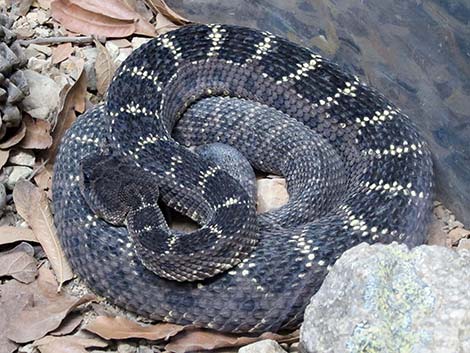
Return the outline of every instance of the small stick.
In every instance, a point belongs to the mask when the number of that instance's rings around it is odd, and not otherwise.
[[[93,42],[94,38],[93,36],[70,37],[65,36],[62,36],[58,37],[38,38],[27,40],[18,40],[17,42],[21,45],[28,46],[26,45],[35,44],[48,44],[69,43],[79,43],[77,44],[85,43],[89,43]]]

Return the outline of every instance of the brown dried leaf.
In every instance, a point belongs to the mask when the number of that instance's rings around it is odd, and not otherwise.
[[[9,150],[0,150],[0,168],[2,168],[8,160],[9,156]]]
[[[67,317],[56,330],[53,331],[49,334],[56,336],[62,336],[67,335],[74,331],[81,323],[83,321],[83,317],[79,314],[81,313],[77,313],[75,314],[73,313]]]
[[[155,31],[152,25],[139,14],[130,8],[125,4],[118,0],[97,1],[81,0],[57,0],[52,3],[51,9],[52,17],[61,23],[65,28],[74,32],[85,34],[91,34],[108,37],[125,37],[135,33],[150,36],[155,36]]]
[[[51,127],[50,123],[46,120],[40,119],[34,119],[28,116],[24,116],[23,120],[26,126],[26,133],[24,138],[18,145],[26,149],[45,149],[50,147],[52,143],[52,138],[50,134]]]
[[[158,13],[156,17],[157,24],[156,25],[156,29],[158,34],[163,34],[179,27],[179,26],[172,22],[170,20],[160,13]]]
[[[12,280],[0,285],[0,353],[9,353],[16,348],[17,344],[7,338],[7,328],[11,320],[15,321],[18,314],[25,308],[33,305],[38,306],[48,303],[51,299],[54,300],[58,295],[56,291],[56,284],[53,274],[43,265],[39,270],[39,275],[36,281],[26,284]]]
[[[14,342],[8,339],[6,333],[7,327],[11,319],[29,303],[32,301],[33,293],[23,290],[30,287],[17,281],[7,281],[6,283],[0,285],[0,353],[10,353],[16,350],[18,345]]]
[[[143,339],[156,340],[167,339],[170,337],[175,335],[183,330],[185,326],[163,323],[154,325],[144,326],[134,321],[132,321],[123,317],[112,317],[100,316],[87,325],[85,329],[98,335],[103,338],[110,339],[145,338]]]
[[[61,108],[57,118],[57,120],[52,133],[53,142],[48,151],[47,157],[49,160],[49,164],[52,165],[54,161],[62,138],[66,131],[72,124],[76,118],[75,110],[79,111],[79,109],[84,108],[84,98],[86,94],[87,86],[87,82],[86,75],[81,65],[81,71],[78,79],[73,86],[67,87],[61,92],[62,102]]]
[[[40,189],[45,191],[47,196],[51,201],[52,197],[52,173],[51,166],[48,164],[43,168],[34,176],[34,180]]]
[[[180,15],[175,11],[170,8],[165,2],[164,0],[145,0],[146,3],[154,10],[155,14],[160,13],[174,23],[179,25],[183,25],[192,22]]]
[[[15,320],[10,321],[7,330],[7,337],[17,343],[26,343],[42,337],[49,332],[58,328],[61,323],[67,315],[76,307],[95,299],[94,295],[86,295],[80,298],[75,298],[57,297],[57,299],[44,305],[38,306],[28,307],[21,311]]]
[[[21,125],[14,135],[13,135],[6,140],[1,143],[0,144],[0,149],[6,149],[11,147],[19,143],[24,137],[26,133],[26,127],[24,123],[22,121]]]
[[[41,353],[55,353],[59,352],[64,353],[88,353],[85,348],[94,347],[98,347],[103,348],[107,346],[107,342],[103,341],[103,340],[87,338],[75,336],[57,337],[51,336],[47,336],[43,338],[34,342],[33,341],[33,346],[38,347]]]
[[[195,329],[191,330],[188,330],[179,335],[164,347],[167,351],[177,353],[183,353],[195,351],[213,350],[221,348],[245,346],[245,345],[266,339],[271,339],[280,342],[286,342],[298,337],[298,331],[297,331],[285,336],[268,332],[264,333],[258,337],[246,337],[234,334],[224,333],[202,329]]]
[[[53,0],[36,0],[36,1],[40,8],[44,9],[45,10],[49,10],[51,5],[51,1]]]
[[[73,273],[64,255],[57,236],[57,232],[54,224],[47,197],[45,193],[30,182],[25,180],[19,180],[16,184],[13,193],[13,198],[18,212],[23,219],[28,223],[44,250],[53,268],[60,286],[66,281],[73,277]]]
[[[124,38],[122,38],[120,39],[108,40],[107,43],[111,43],[115,45],[119,48],[127,48],[132,46],[132,43],[128,40]]]
[[[28,228],[24,228],[9,226],[0,226],[0,245],[12,243],[20,241],[38,242],[38,241],[32,230]]]
[[[57,46],[52,49],[52,62],[53,64],[57,64],[61,62],[70,57],[71,54],[73,53],[74,49],[71,43],[64,43]]]
[[[105,94],[113,77],[116,67],[111,56],[106,47],[97,41],[94,42],[98,50],[97,59],[96,57],[95,67],[97,82],[97,89],[100,94]]]
[[[17,251],[9,253],[0,255],[0,276],[11,276],[17,280],[24,283],[29,283],[33,281],[36,277],[37,273],[37,262],[34,257],[22,251]]]

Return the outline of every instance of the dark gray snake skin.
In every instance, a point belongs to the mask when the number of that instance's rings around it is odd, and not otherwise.
[[[118,70],[108,92],[107,102],[82,115],[65,135],[55,166],[53,189],[55,220],[64,249],[74,269],[96,292],[122,307],[154,319],[233,332],[275,331],[298,327],[311,296],[318,290],[329,268],[344,251],[361,242],[403,242],[411,246],[423,243],[431,204],[432,166],[428,148],[409,119],[382,96],[333,64],[310,50],[268,33],[227,25],[191,25],[160,36],[135,51]],[[259,170],[286,176],[290,203],[269,213],[255,216],[253,203],[240,185],[217,166],[200,158],[183,146],[219,142],[234,146]],[[159,199],[202,225],[197,232],[184,235],[170,233],[156,204]]]

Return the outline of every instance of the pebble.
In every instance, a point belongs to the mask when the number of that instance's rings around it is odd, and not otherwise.
[[[111,57],[113,60],[114,61],[118,57],[120,50],[119,46],[118,46],[114,43],[110,41],[105,42],[105,46],[111,56]]]
[[[466,238],[462,238],[464,239],[460,239],[459,243],[457,248],[459,249],[463,249],[470,250],[470,239]]]
[[[455,250],[439,246],[422,245],[409,250],[406,245],[394,243],[389,245],[379,244],[370,245],[363,243],[344,253],[331,269],[319,291],[313,296],[306,310],[300,336],[301,347],[308,353],[318,352],[327,353],[345,352],[354,353],[364,352],[364,345],[367,341],[367,352],[384,352],[443,353],[470,352],[470,296],[468,296],[470,279],[470,252],[466,250]]]
[[[24,166],[9,166],[4,168],[5,172],[8,176],[7,180],[5,184],[6,188],[10,190],[13,190],[16,183],[19,179],[26,178],[30,176],[32,172],[32,168],[31,168]]]
[[[131,42],[132,46],[132,47],[134,50],[141,46],[142,45],[148,42],[152,38],[140,37],[134,37]]]
[[[284,178],[276,178],[274,179],[265,178],[257,180],[257,212],[260,213],[266,212],[280,207],[288,202],[289,196],[287,190],[286,182]]]
[[[97,47],[91,48],[85,48],[79,51],[80,55],[85,59],[84,71],[85,70],[87,77],[87,83],[88,89],[93,90],[91,91],[96,91],[96,87],[97,81],[96,76],[95,65],[98,52]]]
[[[453,228],[448,234],[449,240],[451,241],[452,245],[454,245],[458,244],[460,239],[470,236],[470,231],[463,228]]]
[[[286,353],[286,352],[276,341],[267,339],[268,340],[264,340],[250,344],[239,349],[238,353]]]
[[[291,344],[289,348],[289,353],[299,353],[300,351],[300,344],[299,342],[295,342]]]
[[[433,211],[437,218],[447,223],[449,221],[450,213],[444,206],[440,205],[436,207],[435,207]]]
[[[137,347],[133,345],[126,343],[119,343],[118,345],[117,352],[120,353],[136,353],[137,351]]]
[[[40,25],[43,25],[48,21],[50,17],[49,13],[43,10],[39,10],[37,13],[37,20]]]
[[[21,108],[27,113],[33,117],[50,121],[55,118],[55,115],[58,110],[60,88],[52,79],[33,70],[24,70],[25,77],[28,83],[30,89],[30,93],[21,103]]]
[[[10,151],[10,153],[8,161],[12,164],[16,165],[33,167],[35,163],[35,156],[33,152],[29,150],[17,150],[15,149]]]

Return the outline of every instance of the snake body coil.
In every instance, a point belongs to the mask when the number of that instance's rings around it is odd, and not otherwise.
[[[393,104],[349,74],[310,50],[268,33],[227,25],[192,25],[162,35],[135,51],[119,68],[110,87],[106,104],[96,107],[79,118],[64,137],[55,167],[53,189],[55,220],[65,251],[74,269],[97,292],[123,307],[154,319],[233,332],[275,331],[297,327],[311,296],[318,290],[330,266],[344,251],[361,242],[402,242],[412,245],[423,243],[431,202],[432,170],[430,153],[412,123]],[[256,217],[248,196],[238,184],[217,166],[202,160],[183,146],[203,144],[211,142],[228,143],[241,151],[256,169],[286,176],[290,200],[284,207]],[[202,227],[193,234],[170,234],[156,205],[159,197],[170,206],[194,219]]]

